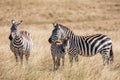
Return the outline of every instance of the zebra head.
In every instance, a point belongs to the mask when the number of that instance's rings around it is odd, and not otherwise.
[[[62,25],[55,23],[53,23],[54,29],[52,30],[52,34],[49,39],[49,41],[48,39],[49,43],[60,42],[67,37],[66,33],[62,26]]]
[[[13,38],[14,40],[14,37],[19,35],[19,31],[18,30],[19,26],[22,22],[22,20],[18,22],[16,22],[13,20],[10,22],[12,23],[11,30],[9,37],[9,39],[11,42]]]
[[[70,46],[69,43],[69,37],[67,37],[63,39],[62,42],[64,50],[68,50]]]

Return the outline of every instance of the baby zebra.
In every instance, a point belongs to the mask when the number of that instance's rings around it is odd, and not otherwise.
[[[59,68],[60,64],[60,60],[62,57],[62,66],[64,66],[65,56],[67,52],[67,51],[69,48],[69,38],[67,37],[64,39],[63,39],[61,44],[56,43],[52,43],[51,42],[51,40],[50,42],[51,39],[48,40],[50,41],[48,42],[51,43],[51,50],[51,54],[53,59],[53,65],[54,63],[53,69],[56,70]]]
[[[12,23],[10,36],[9,34],[10,45],[10,48],[13,53],[14,53],[16,60],[17,63],[18,61],[18,55],[20,57],[21,63],[22,65],[23,61],[23,55],[25,55],[27,63],[28,63],[28,58],[29,58],[32,47],[32,43],[31,34],[29,32],[25,31],[19,31],[19,28],[18,30],[20,23],[21,25],[22,21],[18,22],[15,22],[14,20],[11,21]]]

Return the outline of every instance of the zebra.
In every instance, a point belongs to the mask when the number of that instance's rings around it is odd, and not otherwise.
[[[18,62],[18,55],[20,57],[20,61],[22,65],[23,63],[23,55],[25,55],[26,61],[27,64],[28,62],[28,58],[29,60],[30,53],[32,49],[32,44],[33,46],[31,35],[29,32],[25,31],[19,31],[19,27],[22,22],[22,20],[18,22],[15,22],[15,20],[12,20],[11,23],[12,23],[11,30],[9,37],[10,43],[10,48],[12,52],[13,52],[15,56],[16,62]]]
[[[53,66],[54,64],[53,69],[56,70],[59,68],[60,64],[60,59],[62,59],[62,66],[64,66],[65,56],[69,48],[69,37],[67,37],[63,39],[61,43],[62,44],[55,42],[56,43],[51,43],[50,39],[51,41],[50,37],[49,40],[48,40],[51,45],[51,53],[53,61]]]
[[[93,56],[97,54],[98,53],[100,53],[102,55],[103,61],[103,65],[105,65],[113,62],[114,55],[113,54],[112,46],[112,42],[111,38],[107,37],[107,35],[100,34],[96,34],[87,36],[79,36],[74,34],[73,31],[72,31],[67,27],[57,23],[53,23],[54,29],[53,28],[52,33],[50,37],[50,39],[51,43],[62,40],[64,37],[68,36],[70,38],[69,41],[70,49],[69,47],[68,53],[70,57],[70,62],[72,66],[73,58],[74,56],[72,55],[76,55],[77,58],[76,59],[78,62],[78,54],[84,56]]]

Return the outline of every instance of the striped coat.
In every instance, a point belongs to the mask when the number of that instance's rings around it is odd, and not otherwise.
[[[62,59],[62,66],[64,66],[65,56],[66,55],[69,48],[69,38],[65,38],[64,41],[63,39],[61,44],[55,43],[51,43],[51,53],[53,60],[53,65],[54,63],[53,69],[55,70],[59,68],[60,64],[60,59]],[[49,38],[49,40],[50,40],[50,39]]]
[[[19,31],[18,29],[18,25],[16,24],[19,24],[12,21],[12,23],[11,32],[9,37],[10,41],[10,48],[13,53],[14,53],[16,60],[17,63],[18,61],[18,55],[20,57],[21,63],[22,65],[23,61],[23,55],[25,55],[27,63],[28,63],[28,59],[30,55],[30,53],[32,49],[32,43],[33,45],[31,35],[29,32],[25,31]]]
[[[110,61],[111,63],[113,60],[112,42],[112,41],[108,36],[101,34],[97,34],[89,36],[80,36],[76,35],[68,28],[60,24],[56,24],[58,23],[54,24],[53,23],[54,28],[52,32],[52,34],[50,38],[51,43],[54,42],[62,40],[64,37],[68,36],[70,38],[69,41],[70,46],[69,51],[71,65],[73,60],[74,54],[76,57],[76,61],[78,61],[78,54],[82,55],[83,56],[93,56],[97,54],[98,53],[100,53],[102,55],[103,61],[104,66],[107,62],[108,65]]]

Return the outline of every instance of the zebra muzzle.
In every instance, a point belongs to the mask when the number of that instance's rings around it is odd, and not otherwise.
[[[58,40],[54,42],[57,44],[61,44],[62,43],[61,40]]]

